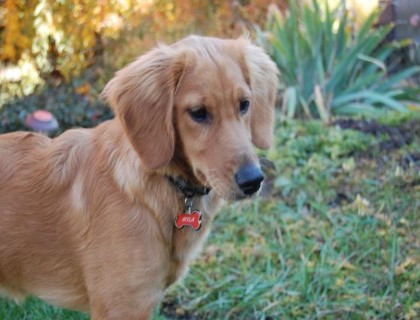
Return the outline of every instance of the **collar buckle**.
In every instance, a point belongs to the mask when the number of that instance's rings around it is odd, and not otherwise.
[[[196,196],[202,196],[206,195],[212,190],[208,187],[200,186],[195,186],[190,182],[181,177],[176,177],[168,176],[169,181],[176,187],[181,191],[185,198],[185,202],[187,203],[187,199],[191,199]]]

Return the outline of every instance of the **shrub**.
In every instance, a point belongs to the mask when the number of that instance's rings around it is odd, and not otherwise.
[[[289,12],[284,16],[277,10],[272,11],[267,24],[267,32],[262,32],[257,26],[257,38],[267,48],[281,73],[281,89],[283,93],[282,113],[289,118],[305,115],[309,118],[319,118],[328,121],[332,114],[371,114],[376,115],[382,110],[389,109],[405,111],[404,100],[418,101],[419,88],[404,87],[401,81],[420,72],[420,66],[409,67],[396,73],[391,73],[385,62],[395,49],[395,45],[383,45],[383,41],[390,30],[391,26],[373,28],[378,15],[378,11],[369,16],[356,34],[351,33],[352,26],[343,3],[333,10],[326,4],[323,11],[317,1],[313,0],[311,5],[298,6],[294,1],[290,2]]]
[[[26,116],[38,109],[44,109],[50,111],[56,118],[59,124],[58,130],[51,135],[56,135],[67,129],[74,127],[92,127],[104,121],[113,117],[111,109],[97,99],[98,92],[94,86],[89,84],[87,77],[75,79],[70,84],[62,84],[58,86],[48,85],[41,91],[7,103],[0,108],[0,133],[2,133],[19,130],[29,130],[24,123]]]

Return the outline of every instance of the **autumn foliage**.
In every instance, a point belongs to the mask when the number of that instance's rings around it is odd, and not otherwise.
[[[185,1],[181,0],[33,0],[0,0],[0,61],[15,64],[22,58],[32,60],[41,74],[58,73],[66,78],[76,74],[93,63],[100,63],[105,51],[116,49],[135,39],[135,43],[143,47],[136,49],[141,52],[159,41],[173,41],[187,34],[194,33],[219,36],[236,36],[252,29],[253,23],[264,23],[268,6],[274,2],[281,8],[285,7],[285,0],[265,0],[231,1],[215,0],[210,1],[198,0]]]

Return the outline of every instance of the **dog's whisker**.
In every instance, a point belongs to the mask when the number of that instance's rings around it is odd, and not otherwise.
[[[219,178],[218,178],[214,175],[209,175],[208,179],[214,190],[223,198],[229,198],[230,191],[229,193],[227,189],[228,188],[225,188],[223,183],[221,182]]]

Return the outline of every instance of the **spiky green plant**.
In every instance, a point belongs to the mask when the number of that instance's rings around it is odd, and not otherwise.
[[[392,74],[385,62],[395,50],[395,45],[383,45],[383,41],[393,26],[373,27],[379,13],[375,12],[368,17],[357,33],[352,33],[352,24],[343,4],[334,9],[329,8],[327,2],[324,8],[320,7],[319,0],[312,0],[311,5],[298,6],[295,1],[291,1],[289,12],[284,15],[274,9],[268,20],[266,33],[257,28],[257,38],[268,50],[280,70],[283,101],[282,111],[289,118],[304,115],[310,118],[319,117],[327,122],[332,114],[349,114],[362,113],[376,114],[383,110],[389,109],[405,111],[404,101],[418,101],[419,89],[403,86],[401,81],[420,72],[420,66],[414,66]]]

